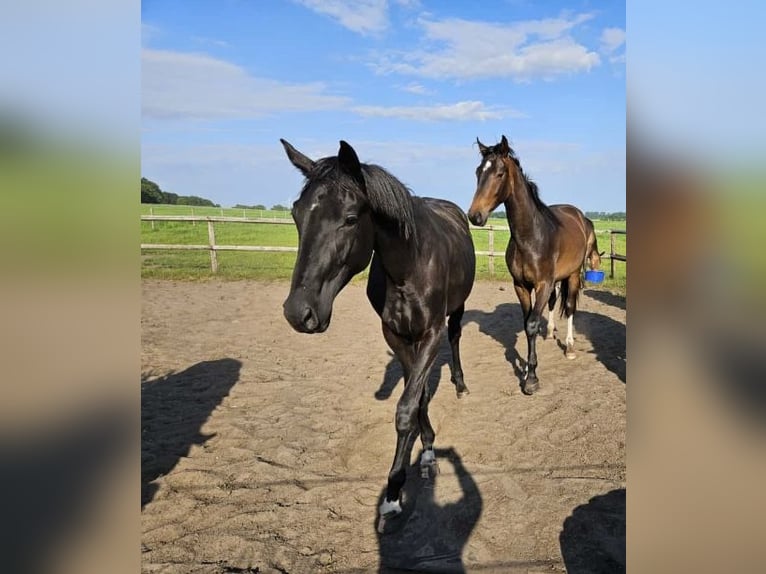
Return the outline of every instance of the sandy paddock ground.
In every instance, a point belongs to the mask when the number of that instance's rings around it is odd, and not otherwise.
[[[430,408],[440,470],[439,475],[423,480],[415,463],[409,469],[401,516],[378,534],[376,513],[395,448],[394,412],[402,389],[401,370],[382,338],[379,320],[366,300],[363,284],[350,284],[336,300],[331,327],[322,335],[295,334],[282,316],[282,304],[290,286],[285,282],[143,282],[142,343],[142,570],[147,573],[318,572],[615,572],[625,570],[625,458],[626,412],[624,299],[589,288],[583,293],[575,320],[577,359],[567,360],[558,339],[538,341],[540,392],[530,397],[521,394],[519,375],[527,351],[519,306],[510,284],[478,281],[467,303],[461,347],[463,367],[470,394],[459,401],[449,380],[449,348],[445,339],[429,382],[437,389]],[[567,322],[558,319],[559,335],[563,341]],[[420,445],[417,441],[411,460],[416,463]]]

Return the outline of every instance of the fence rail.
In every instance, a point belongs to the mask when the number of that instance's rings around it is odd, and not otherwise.
[[[610,236],[610,278],[614,278],[614,261],[616,260],[626,262],[627,258],[625,254],[620,254],[616,253],[615,246],[615,235],[619,234],[622,235],[626,235],[626,230],[609,230]]]
[[[295,225],[291,219],[269,218],[251,218],[220,216],[149,215],[140,215],[141,221],[156,222],[160,221],[179,222],[206,222],[208,226],[208,244],[165,244],[141,243],[141,250],[186,250],[209,251],[211,260],[211,269],[215,274],[218,270],[217,252],[222,251],[281,252],[297,252],[299,248],[284,246],[221,245],[216,244],[214,223],[239,223],[262,224]],[[477,227],[471,225],[470,230],[488,232],[488,250],[475,251],[476,256],[488,256],[488,269],[490,276],[494,276],[494,258],[505,255],[505,250],[495,251],[494,240],[494,231],[507,232],[511,230],[506,226],[499,226],[489,225],[482,227]],[[611,233],[611,277],[614,276],[614,260],[626,261],[626,256],[615,253],[614,234],[625,234],[625,230],[609,230],[601,233]]]

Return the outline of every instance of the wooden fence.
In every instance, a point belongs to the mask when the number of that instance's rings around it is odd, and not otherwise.
[[[610,236],[610,278],[614,278],[614,261],[616,260],[626,262],[627,259],[625,254],[620,254],[616,253],[615,248],[615,235],[617,234],[626,235],[626,230],[609,230]]]
[[[217,251],[249,251],[272,252],[297,252],[297,247],[278,246],[218,245],[216,241],[214,223],[240,223],[263,224],[294,225],[293,219],[267,218],[247,218],[216,216],[175,216],[141,215],[141,221],[151,221],[153,226],[155,221],[184,221],[193,223],[206,222],[208,227],[208,243],[195,245],[191,244],[155,244],[141,243],[141,250],[206,250],[210,252],[211,268],[213,273],[218,271]],[[488,251],[475,251],[477,256],[488,256],[488,269],[490,276],[494,276],[494,261],[497,256],[504,257],[505,253],[504,245],[501,251],[495,251],[494,236],[494,231],[509,231],[509,227],[488,225],[484,227],[477,227],[471,226],[471,230],[486,231],[488,235]],[[625,261],[625,255],[614,254],[614,241],[612,236],[612,251],[610,257]],[[609,231],[613,233],[625,233],[625,231]],[[613,261],[612,263],[612,277],[613,273]]]

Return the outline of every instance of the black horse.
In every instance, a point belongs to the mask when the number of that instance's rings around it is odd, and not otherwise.
[[[405,387],[396,411],[397,445],[384,500],[379,507],[381,518],[401,513],[400,496],[414,443],[419,431],[424,450],[421,460],[423,475],[436,470],[433,448],[435,434],[428,417],[429,392],[426,383],[446,325],[453,358],[451,370],[458,397],[467,392],[458,353],[464,304],[472,288],[475,272],[475,254],[466,216],[458,206],[444,200],[414,197],[404,185],[378,165],[361,164],[354,149],[341,140],[338,156],[312,160],[281,139],[289,160],[306,176],[306,182],[292,209],[299,235],[299,247],[289,295],[284,304],[284,315],[294,330],[305,333],[321,333],[329,327],[334,299],[354,275],[364,270],[372,257],[367,288],[368,299],[381,318],[384,337],[402,365],[405,377]]]

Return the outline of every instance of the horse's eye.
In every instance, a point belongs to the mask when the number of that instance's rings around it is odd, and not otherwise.
[[[354,214],[350,214],[352,215],[347,215],[345,219],[345,224],[348,225],[355,225],[358,221],[358,216]]]

